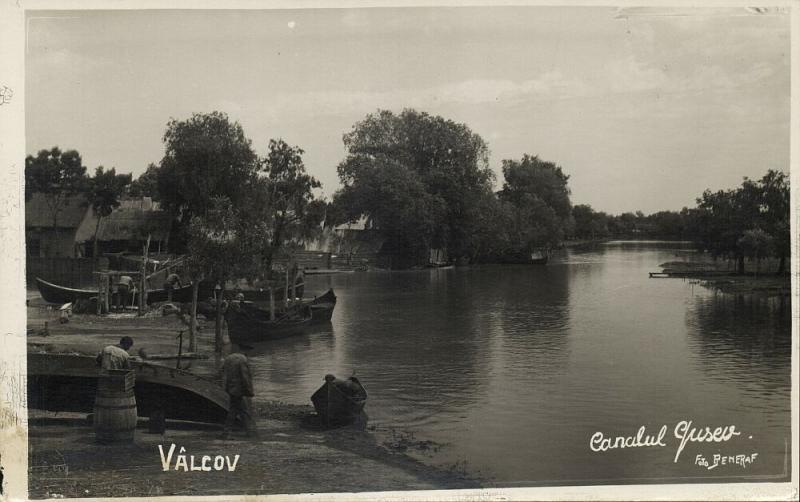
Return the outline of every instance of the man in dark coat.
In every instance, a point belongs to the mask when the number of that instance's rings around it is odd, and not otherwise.
[[[238,415],[249,437],[258,437],[258,432],[249,407],[248,398],[254,396],[252,377],[247,357],[240,352],[234,352],[225,358],[223,366],[223,386],[229,396],[230,405],[224,428],[223,439],[227,439]]]

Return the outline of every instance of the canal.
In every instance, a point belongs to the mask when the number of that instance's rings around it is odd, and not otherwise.
[[[582,251],[567,251],[544,266],[487,266],[395,272],[366,272],[309,277],[308,291],[321,293],[332,286],[339,298],[331,325],[305,335],[258,345],[251,356],[260,398],[304,404],[328,372],[345,377],[355,373],[369,391],[369,422],[380,430],[397,429],[442,446],[432,458],[445,465],[457,464],[495,486],[570,484],[787,480],[790,434],[791,307],[789,299],[726,295],[680,279],[648,279],[661,263],[677,259],[675,243],[613,242]],[[667,428],[660,446],[617,448],[599,452],[591,437],[633,437],[643,425],[648,436]],[[683,421],[700,430],[734,425],[736,433],[723,442],[687,442],[682,451],[674,429]]]

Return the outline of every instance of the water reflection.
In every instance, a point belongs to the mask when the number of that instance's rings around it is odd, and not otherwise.
[[[367,407],[372,423],[413,431],[420,437],[451,445],[441,453],[443,463],[466,460],[469,465],[503,485],[591,479],[630,482],[654,476],[686,480],[701,476],[687,451],[686,462],[673,463],[674,451],[629,449],[600,456],[588,449],[588,440],[595,431],[617,434],[634,433],[642,424],[651,430],[687,419],[712,426],[733,423],[753,437],[745,448],[760,452],[762,461],[747,474],[773,475],[782,471],[789,425],[789,387],[791,315],[789,302],[719,296],[683,281],[649,279],[648,273],[676,256],[676,245],[664,243],[610,243],[604,246],[565,251],[546,266],[494,266],[403,272],[372,272],[308,277],[307,290],[321,293],[332,287],[339,298],[330,328],[316,334],[264,344],[252,358],[262,396],[303,404],[329,372],[345,377],[355,371],[371,395]]]
[[[710,378],[736,382],[755,392],[787,391],[790,387],[791,339],[791,303],[788,297],[775,297],[771,298],[749,295],[718,294],[695,295],[694,302],[688,307],[686,321],[691,349],[698,365]],[[764,375],[768,377],[754,379],[753,374]]]

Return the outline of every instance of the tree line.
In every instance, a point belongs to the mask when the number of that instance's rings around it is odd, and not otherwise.
[[[740,186],[734,189],[713,191],[707,188],[696,200],[696,208],[685,207],[680,211],[662,211],[646,216],[640,212],[623,214],[615,216],[594,210],[588,205],[575,205],[572,212],[575,222],[575,238],[586,239],[627,238],[653,238],[692,241],[699,251],[708,252],[715,258],[735,260],[738,273],[744,273],[745,257],[758,261],[772,256],[778,260],[778,274],[786,272],[786,259],[790,254],[790,194],[789,177],[784,173],[770,168],[762,178],[755,180],[745,178]]]
[[[257,153],[240,125],[219,112],[196,114],[185,120],[170,119],[163,136],[164,156],[135,180],[98,166],[94,177],[87,177],[78,152],[54,148],[26,158],[26,196],[42,191],[56,210],[69,194],[82,192],[101,217],[109,215],[122,195],[154,197],[173,218],[170,246],[173,251],[191,255],[196,276],[219,282],[235,277],[265,279],[276,257],[288,246],[319,233],[323,225],[331,227],[365,217],[384,240],[382,253],[390,255],[395,268],[426,264],[431,249],[445,249],[452,258],[464,263],[492,263],[523,260],[536,250],[558,248],[568,239],[655,238],[690,240],[716,257],[736,258],[742,270],[744,257],[779,257],[783,271],[789,248],[789,177],[771,169],[761,180],[746,180],[737,189],[703,193],[694,207],[645,215],[640,212],[609,215],[582,204],[572,206],[568,174],[557,164],[524,152],[520,159],[502,159],[502,183],[497,191],[486,142],[464,124],[407,108],[399,113],[383,110],[368,115],[342,136],[346,154],[336,168],[341,186],[328,201],[315,194],[321,183],[305,171],[302,148],[271,138],[264,154]]]

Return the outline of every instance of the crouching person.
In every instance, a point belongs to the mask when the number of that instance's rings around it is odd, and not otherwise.
[[[251,372],[247,358],[242,352],[236,351],[225,358],[223,366],[223,386],[229,396],[230,405],[221,439],[228,439],[232,428],[237,416],[239,417],[249,437],[258,437],[258,433],[250,407],[249,398],[254,396]]]

